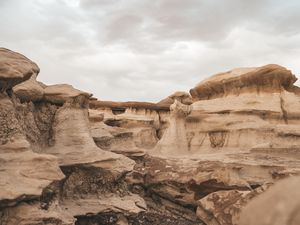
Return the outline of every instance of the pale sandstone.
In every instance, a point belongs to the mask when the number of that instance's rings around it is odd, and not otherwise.
[[[145,154],[145,150],[153,148],[156,144],[158,140],[156,132],[160,127],[160,113],[150,109],[144,109],[128,108],[121,113],[115,114],[110,109],[96,110],[103,115],[103,121],[98,121],[93,119],[95,114],[94,109],[89,109],[89,113],[91,132],[95,142],[101,148],[115,152],[133,156],[143,155]]]
[[[105,151],[102,150],[96,146],[92,138],[88,125],[88,113],[86,109],[75,106],[62,106],[57,112],[54,121],[53,130],[54,128],[54,146],[47,149],[45,152],[52,154],[58,157],[60,165],[67,166],[67,165],[88,164],[98,167],[109,168],[117,173],[121,173],[132,170],[134,163],[133,161],[123,156]]]
[[[181,92],[180,91],[176,92],[164,99],[159,102],[158,103],[158,104],[167,105],[172,105],[174,102],[176,100],[184,104],[185,104],[189,105],[193,103],[193,101],[189,93],[185,92]]]
[[[220,73],[213,76],[201,82],[192,89],[190,91],[191,95],[196,101],[201,100],[217,98],[229,95],[238,95],[245,92],[254,92],[258,93],[263,92],[280,92],[281,89],[286,89],[290,88],[297,79],[291,72],[285,68],[275,64],[272,64],[264,66],[255,68],[240,68],[229,71],[224,73]]]
[[[33,75],[37,75],[38,74],[40,70],[38,66],[33,62],[24,56],[18,53],[4,48],[0,48],[0,92],[2,92],[6,90],[11,88],[17,84],[22,82],[28,79]]]
[[[72,85],[64,84],[59,84],[55,85],[51,85],[47,86],[44,90],[44,96],[45,100],[55,104],[63,104],[68,101],[76,101],[77,98],[79,102],[81,98],[82,99],[88,98],[92,95],[91,94],[75,89]]]
[[[32,75],[31,78],[26,81],[19,84],[14,87],[13,86],[13,91],[17,97],[23,101],[41,101],[44,95],[44,89],[36,80],[37,76],[36,75]]]

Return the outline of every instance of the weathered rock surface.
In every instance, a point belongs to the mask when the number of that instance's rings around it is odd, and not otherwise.
[[[213,76],[199,83],[197,86],[190,90],[190,94],[195,100],[195,101],[222,97],[233,94],[233,95],[237,95],[246,92],[254,92],[258,93],[263,92],[279,92],[283,89],[288,89],[292,87],[294,83],[297,79],[291,72],[285,68],[275,64],[271,64],[265,66],[253,68],[242,68],[234,69],[230,71],[224,73],[220,73]]]
[[[87,108],[90,94],[75,89],[69,85],[56,85],[48,86],[42,85],[35,80],[38,71],[33,69],[31,76],[24,74],[23,80],[28,80],[13,87],[14,83],[10,83],[0,94],[0,162],[0,224],[74,224],[77,217],[109,212],[122,215],[133,216],[146,210],[145,201],[139,196],[130,192],[124,180],[125,175],[132,170],[135,162],[125,156],[103,150],[97,147],[90,133]],[[24,61],[16,62],[23,72],[28,66],[24,56]],[[37,85],[43,90],[39,96],[35,95]],[[15,53],[11,52],[11,57],[8,51],[8,58],[13,58]],[[13,74],[7,67],[3,71]],[[9,88],[13,88],[12,92],[6,93]]]
[[[0,170],[0,208],[2,207],[14,205],[21,201],[34,199],[38,199],[44,188],[54,181],[60,180],[64,178],[64,174],[60,171],[56,157],[48,155],[34,153],[31,148],[30,144],[26,139],[17,117],[16,103],[5,92],[1,92],[0,95]],[[3,71],[10,71],[9,68]]]
[[[292,177],[280,181],[264,193],[258,196],[251,201],[243,210],[241,214],[241,218],[239,222],[240,225],[281,225],[295,225],[300,224],[300,195],[299,191],[300,179],[299,177]]]
[[[169,137],[165,137],[159,141],[157,146],[164,145],[170,147],[163,147],[161,151],[162,155],[169,155],[171,150],[175,156],[191,155],[196,156],[200,154],[215,153],[219,151],[226,152],[244,152],[266,150],[261,146],[268,146],[267,149],[281,152],[286,151],[292,151],[300,148],[299,129],[299,120],[300,112],[299,101],[300,97],[299,93],[289,88],[296,79],[290,72],[282,67],[274,65],[269,65],[264,67],[244,71],[230,72],[215,76],[197,86],[203,96],[193,96],[195,101],[190,107],[190,112],[184,117],[174,119],[174,115],[170,117],[170,125],[166,131]],[[182,141],[174,142],[175,138]],[[169,144],[174,143],[173,147]]]
[[[170,106],[170,110],[169,125],[161,139],[152,152],[151,150],[151,154],[156,153],[159,155],[170,154],[174,154],[172,153],[180,154],[183,150],[183,154],[185,154],[186,150],[187,145],[188,147],[188,141],[186,137],[186,131],[185,120],[186,116],[190,114],[192,107],[184,104],[175,99],[174,103]]]
[[[177,92],[176,92],[164,99],[159,102],[158,104],[172,105],[174,102],[176,100],[183,103],[184,104],[189,105],[193,103],[193,101],[189,93],[185,92],[179,92],[181,91]]]
[[[44,89],[36,80],[37,76],[36,75],[32,75],[28,80],[17,85],[13,88],[13,91],[18,98],[23,101],[33,101],[33,102],[42,100],[44,96]]]
[[[13,87],[15,85],[30,78],[33,75],[37,75],[39,72],[39,67],[33,62],[24,56],[20,54],[4,48],[0,48],[0,91],[2,92]]]
[[[88,114],[87,110],[80,107],[65,105],[57,110],[53,124],[53,135],[54,145],[46,149],[45,152],[52,154],[58,157],[59,161],[62,166],[84,164],[92,164],[101,167],[110,167],[118,172],[131,171],[135,162],[123,156],[99,149],[95,144],[90,134],[90,131],[88,127]]]
[[[167,123],[166,117],[168,117],[169,112],[169,108],[162,104],[134,103],[126,103],[96,102],[92,101],[90,105],[89,114],[91,133],[96,144],[100,147],[107,150],[131,156],[137,156],[144,155],[147,149],[150,149],[154,147],[161,136],[162,130],[166,127],[162,125],[162,122]]]
[[[45,100],[50,102],[54,104],[61,104],[61,105],[69,101],[74,101],[78,103],[79,104],[83,104],[85,99],[90,98],[91,94],[76,89],[71,86],[73,85],[63,84],[59,84],[57,85],[53,85],[47,86],[44,90],[44,96]]]
[[[53,207],[53,209],[45,210],[41,208],[39,204],[35,203],[36,204],[20,203],[17,207],[7,208],[0,212],[1,224],[13,225],[26,224],[51,224],[70,225],[74,224],[75,218],[68,214],[64,213],[64,211],[58,206]]]
[[[289,70],[277,65],[267,65],[262,67],[237,69],[216,75],[202,82],[190,91],[191,96],[185,92],[177,92],[157,103],[99,101],[86,92],[65,84],[47,86],[37,81],[38,67],[26,57],[5,49],[0,50],[0,225],[35,224],[88,225],[93,224],[130,225],[180,224],[187,225],[224,225],[259,224],[257,218],[261,219],[261,224],[298,224],[297,212],[299,201],[297,192],[298,178],[279,182],[283,178],[298,175],[300,170],[300,88],[293,85],[296,78]]]

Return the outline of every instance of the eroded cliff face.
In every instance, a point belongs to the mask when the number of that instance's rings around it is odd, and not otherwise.
[[[37,81],[39,70],[36,64],[20,54],[0,48],[0,224],[75,224],[79,225],[102,224],[134,225],[177,224],[204,224],[208,225],[253,224],[250,219],[252,210],[265,198],[272,198],[277,192],[270,189],[271,197],[267,197],[269,187],[283,178],[298,175],[300,171],[300,88],[293,85],[296,79],[292,73],[283,67],[272,65],[256,68],[237,69],[213,76],[199,84],[189,92],[176,92],[156,104],[139,102],[112,102],[98,101],[89,94],[65,84],[47,86]],[[281,224],[293,224],[289,221],[297,221],[293,210],[288,211]],[[284,204],[289,204],[288,198],[277,195]],[[296,197],[292,203],[294,210],[298,209]],[[296,181],[291,181],[291,191],[295,189]],[[265,220],[263,224],[271,224]]]
[[[90,94],[75,89],[69,85],[57,85],[47,86],[39,83],[35,80],[39,71],[34,63],[19,54],[3,49],[0,53],[0,64],[5,68],[1,69],[5,75],[0,75],[1,93],[0,106],[1,117],[0,138],[1,142],[0,149],[1,172],[0,189],[0,224],[81,224],[81,218],[91,214],[108,213],[106,217],[110,219],[112,214],[116,220],[127,218],[121,215],[133,216],[145,210],[146,206],[144,200],[139,196],[130,192],[124,180],[127,173],[131,171],[135,165],[134,161],[122,155],[103,150],[97,147],[90,133],[88,115],[88,105]],[[38,85],[40,90],[39,99],[32,91],[32,87]],[[17,74],[19,80],[13,77],[15,72],[7,73],[11,70],[23,72],[24,76]],[[10,63],[9,55],[22,62]],[[26,75],[28,70],[32,76]]]

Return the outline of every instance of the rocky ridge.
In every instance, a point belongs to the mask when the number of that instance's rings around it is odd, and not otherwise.
[[[284,195],[280,195],[275,183],[283,179],[289,185],[289,192],[298,195],[296,189],[300,167],[300,88],[294,85],[296,78],[287,68],[276,65],[267,65],[262,67],[237,69],[216,75],[203,81],[187,92],[176,92],[158,103],[130,102],[110,102],[96,100],[91,94],[76,89],[66,84],[46,85],[36,80],[39,72],[38,66],[22,55],[1,47],[0,55],[0,224],[74,224],[78,225],[101,224],[146,224],[188,224],[224,225],[257,224],[275,224],[266,219],[260,223],[251,222],[252,211],[262,218],[261,211],[254,212],[258,205],[268,204],[266,199],[277,198],[284,204],[292,206],[290,212],[280,208],[268,215],[282,215],[282,225],[298,224],[300,219],[296,216],[299,202],[295,197],[293,202]]]

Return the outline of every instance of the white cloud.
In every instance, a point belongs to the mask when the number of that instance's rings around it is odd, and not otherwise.
[[[46,83],[70,83],[78,88],[91,92],[100,99],[122,101],[126,100],[157,101],[177,90],[188,90],[201,80],[215,73],[238,67],[260,66],[269,63],[276,63],[285,66],[300,76],[300,20],[299,15],[300,5],[299,1],[259,0],[249,1],[231,0],[225,1],[205,0],[82,0],[1,0],[0,5],[0,45],[22,53],[38,63],[41,69],[39,79]]]

